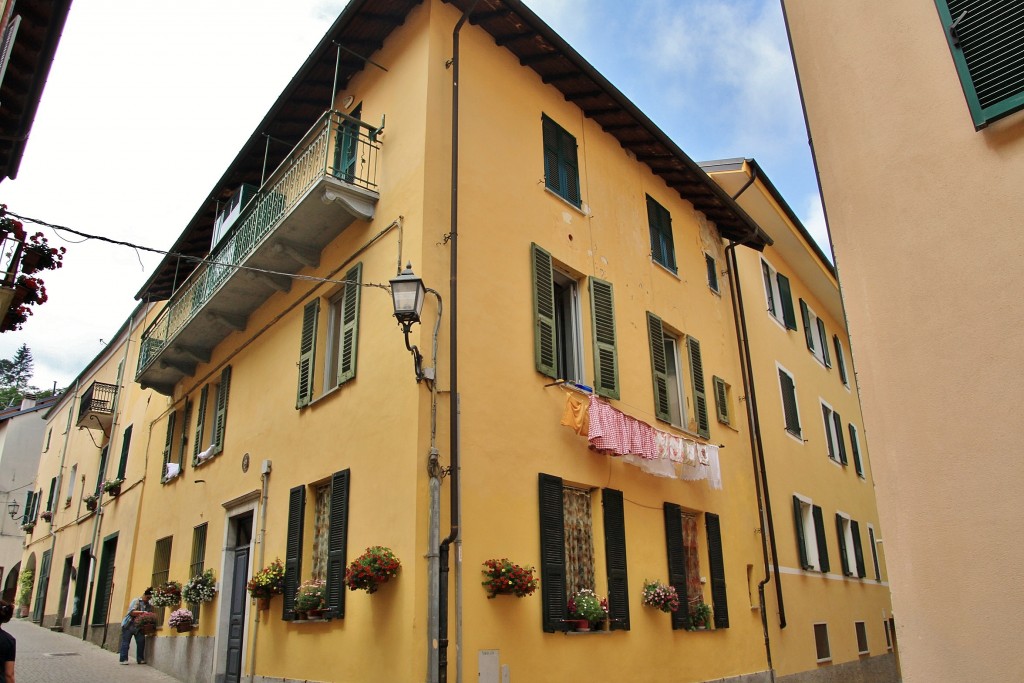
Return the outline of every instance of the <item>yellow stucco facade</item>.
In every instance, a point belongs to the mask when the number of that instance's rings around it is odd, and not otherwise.
[[[460,37],[458,297],[451,298],[452,220],[451,209],[452,31],[462,12],[435,0],[413,6],[372,57],[374,62],[344,82],[334,98],[337,110],[387,125],[371,134],[380,145],[371,219],[355,217],[313,258],[287,243],[277,251],[298,253],[306,265],[282,286],[279,272],[251,271],[251,290],[274,284],[241,325],[233,322],[222,290],[193,300],[192,318],[223,331],[208,350],[182,343],[198,323],[172,336],[170,311],[200,276],[200,269],[145,321],[130,327],[118,421],[135,425],[125,490],[104,508],[103,528],[122,534],[108,620],[115,628],[130,598],[162,576],[184,582],[200,567],[214,570],[219,592],[187,634],[163,627],[150,647],[154,664],[187,680],[432,681],[436,659],[433,564],[438,540],[457,522],[448,605],[448,669],[451,680],[559,680],[573,676],[638,681],[768,680],[770,664],[758,593],[766,561],[736,316],[723,228],[694,205],[701,195],[637,155],[479,26],[467,24]],[[737,249],[763,440],[788,626],[782,630],[771,582],[765,610],[774,669],[782,676],[887,658],[881,621],[889,615],[885,573],[864,578],[804,571],[797,556],[791,499],[800,494],[877,530],[866,439],[859,441],[864,477],[830,461],[824,447],[819,397],[860,429],[852,362],[847,389],[802,346],[804,336],[764,316],[760,263],[763,232]],[[694,450],[710,446],[721,472],[665,461],[658,477],[628,459],[593,450],[589,440],[561,423],[570,396],[589,403],[592,389],[602,410],[642,433]],[[787,239],[763,254],[849,350],[832,274],[795,227],[782,221]],[[408,260],[432,290],[409,340],[423,355],[424,377],[417,381],[385,287]],[[714,628],[692,630],[641,602],[644,580],[678,581],[677,550],[689,560],[679,586],[712,607]],[[337,569],[375,544],[390,547],[403,563],[399,575],[372,594],[339,587]],[[610,599],[609,630],[569,632],[562,581],[569,575]],[[542,586],[533,596],[489,598],[481,585],[483,561],[500,557],[537,568]],[[292,592],[300,581],[326,575],[335,619],[293,620]],[[247,578],[276,557],[286,562],[290,587],[263,611],[244,593]],[[699,190],[711,195],[725,222],[779,221],[785,212],[748,208],[697,170]],[[804,442],[785,434],[776,362],[798,377]],[[460,518],[450,519],[452,480],[428,467],[436,447],[439,468],[451,464],[451,425],[457,425]],[[554,529],[592,542],[592,561],[567,561]],[[451,318],[458,314],[458,420],[452,420]],[[836,628],[829,662],[816,661],[813,622]],[[861,619],[867,624],[868,649],[861,653],[850,636]],[[827,530],[834,567],[839,567],[835,522]],[[652,215],[670,220],[655,247]],[[173,370],[182,377],[167,387],[152,379]],[[325,154],[347,145],[339,132]],[[578,508],[544,498],[551,490]],[[548,320],[557,331],[548,342],[542,330]],[[58,558],[72,553],[62,533]],[[111,360],[96,361],[96,373],[108,372]],[[359,20],[366,1],[346,11]],[[51,595],[45,614],[58,614]]]

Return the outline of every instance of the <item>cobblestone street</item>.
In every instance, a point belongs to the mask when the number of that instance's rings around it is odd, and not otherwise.
[[[148,666],[135,664],[133,642],[129,666],[118,665],[117,653],[104,650],[75,636],[62,633],[56,633],[25,620],[15,619],[2,627],[17,639],[16,680],[20,683],[81,683],[85,682],[122,683],[177,683],[177,680]]]

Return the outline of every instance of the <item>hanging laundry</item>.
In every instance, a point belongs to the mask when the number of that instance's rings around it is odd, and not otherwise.
[[[577,434],[582,436],[585,435],[589,436],[589,401],[580,393],[573,391],[566,391],[566,403],[561,422],[562,425],[569,427]]]
[[[622,455],[627,452],[623,449],[623,444],[628,441],[628,434],[622,413],[614,409],[603,401],[592,395],[589,400],[589,420],[588,439],[592,448],[600,452]]]
[[[707,469],[709,486],[714,490],[722,490],[723,486],[722,481],[720,463],[720,450],[718,446],[714,445],[707,446],[708,464]]]
[[[675,468],[671,461],[661,458],[649,459],[633,454],[629,454],[623,457],[623,461],[638,467],[644,472],[651,475],[664,478],[676,478]]]

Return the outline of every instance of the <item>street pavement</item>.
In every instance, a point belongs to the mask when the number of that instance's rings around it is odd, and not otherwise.
[[[118,663],[117,653],[102,649],[73,635],[53,632],[21,619],[14,619],[1,627],[17,639],[15,678],[18,683],[179,683],[177,679],[160,672],[148,665],[136,665],[134,658],[134,642],[130,651],[130,664],[126,666]]]

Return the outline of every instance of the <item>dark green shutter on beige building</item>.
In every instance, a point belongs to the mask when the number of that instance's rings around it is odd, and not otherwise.
[[[300,408],[309,404],[312,400],[314,385],[314,371],[316,343],[320,304],[320,299],[316,298],[304,305],[300,343],[300,355],[298,365],[298,384],[296,408]]]
[[[198,407],[195,434],[193,449],[193,462],[195,462],[199,454],[205,450],[202,444],[204,434],[205,420],[207,408],[209,389],[209,384],[203,386],[200,395]]]
[[[668,569],[668,583],[675,588],[681,603],[681,609],[671,613],[671,624],[673,630],[684,630],[690,627],[689,611],[686,607],[687,585],[687,553],[683,540],[681,507],[676,504],[665,502],[663,508],[667,551]]]
[[[813,332],[811,326],[809,308],[806,302],[802,298],[799,301],[807,348],[813,352],[814,350],[814,341]]]
[[[790,283],[788,278],[780,273],[776,273],[776,278],[780,294],[782,308],[784,319],[784,323],[787,328],[793,330],[797,329],[795,313],[793,303]]]
[[[827,333],[823,322],[820,317],[817,320],[817,326],[819,333],[819,337],[822,347],[822,356],[825,366],[831,368],[832,366],[830,355],[827,343]]]
[[[328,560],[325,589],[327,606],[335,618],[343,618],[345,614],[345,587],[344,582],[347,560],[347,540],[350,474],[350,469],[345,469],[334,474],[331,479],[331,493],[328,538]]]
[[[590,281],[591,307],[595,365],[595,393],[608,398],[619,399],[618,362],[616,340],[616,330],[613,297],[613,288],[611,283],[591,276]]]
[[[226,366],[221,374],[220,381],[217,388],[217,401],[213,436],[217,452],[223,450],[225,433],[226,433],[226,421],[232,369],[231,366]]]
[[[541,582],[542,610],[543,628],[544,632],[566,631],[567,605],[564,519],[563,496],[563,483],[561,478],[541,473],[539,477],[539,497]]]
[[[695,418],[698,433],[705,438],[710,438],[708,411],[704,375],[699,342],[693,337],[687,336],[686,341],[690,364],[691,381],[693,393]]]
[[[302,541],[303,537],[305,509],[305,486],[298,486],[290,489],[289,498],[287,533],[285,555],[285,572],[283,592],[283,610],[282,619],[286,621],[295,620],[294,605],[301,574]]]
[[[708,549],[708,560],[714,624],[716,629],[729,628],[729,618],[723,550],[721,535],[720,519],[718,515],[708,512],[704,514]]]
[[[730,414],[728,402],[728,395],[727,384],[721,377],[713,376],[713,384],[715,393],[717,417],[718,421],[724,424],[730,424]]]
[[[866,570],[862,546],[859,523],[855,520],[851,520],[850,525],[853,538],[856,572],[856,577],[863,578],[866,576]]]
[[[628,592],[628,583],[623,498],[622,491],[605,488],[602,492],[606,563],[608,575],[608,595],[610,630],[630,630],[630,618]]]
[[[822,510],[820,506],[812,505],[812,514],[815,530],[819,563],[819,570],[823,573],[828,573],[830,570],[830,564],[827,547],[827,541],[826,537]]]
[[[653,381],[655,412],[657,419],[667,422],[671,422],[671,417],[669,397],[669,380],[662,322],[659,317],[647,311],[647,322]]]
[[[537,371],[554,379],[563,379],[558,376],[556,345],[555,303],[553,284],[553,268],[551,254],[535,244],[531,244],[531,260],[533,291],[533,305],[535,328],[534,332],[535,350],[535,363]]]
[[[848,576],[852,575],[845,539],[845,532],[843,522],[844,518],[840,514],[836,513],[837,538],[839,543],[841,563],[842,570],[844,575]]]
[[[362,264],[359,263],[348,271],[345,276],[346,283],[341,314],[341,341],[338,353],[339,357],[337,382],[338,386],[353,379],[356,375],[357,347],[359,315],[361,296],[361,276]]]

